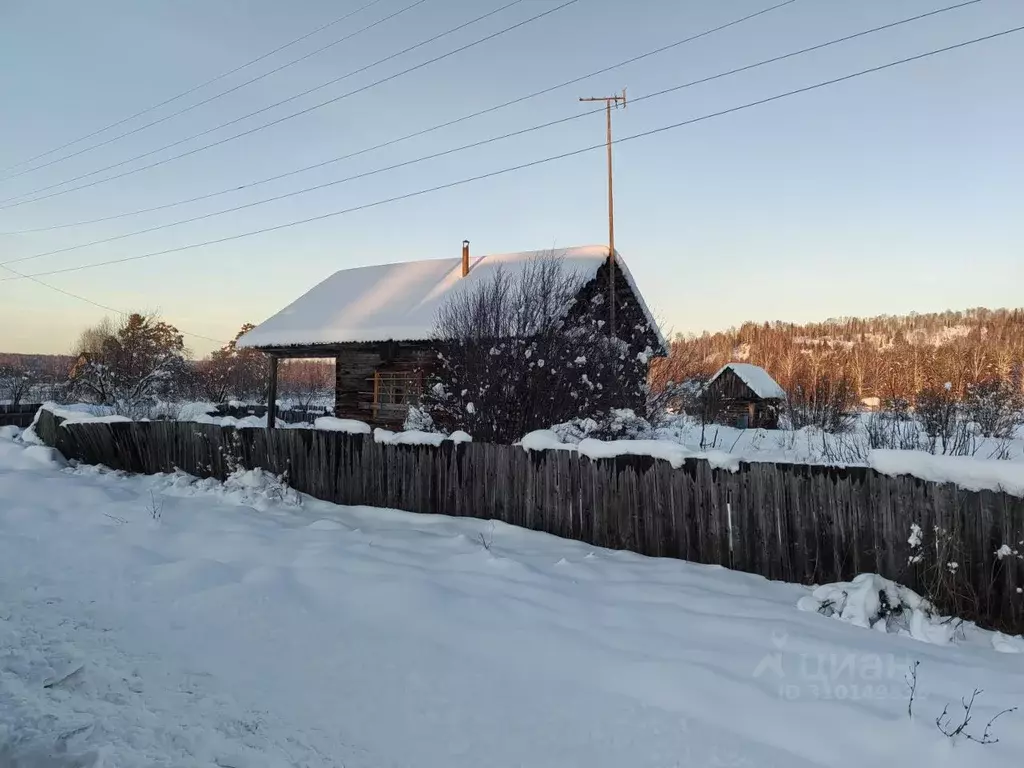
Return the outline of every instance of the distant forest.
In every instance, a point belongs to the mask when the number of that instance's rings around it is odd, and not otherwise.
[[[671,354],[655,369],[655,384],[705,380],[726,362],[747,361],[765,368],[787,392],[810,391],[840,383],[859,399],[877,397],[884,401],[912,401],[920,392],[941,387],[962,398],[976,384],[1002,382],[1020,391],[1024,374],[1024,309],[981,309],[865,318],[842,318],[807,324],[777,322],[749,323],[721,332],[677,336],[671,343]]]
[[[981,309],[865,318],[842,318],[807,324],[777,322],[749,323],[725,331],[695,335],[680,335],[671,341],[669,358],[657,362],[651,375],[656,390],[669,381],[680,384],[705,380],[728,361],[745,361],[764,367],[789,394],[848,399],[877,397],[884,402],[902,401],[913,405],[920,393],[943,388],[956,398],[964,398],[973,386],[997,383],[1021,393],[1024,389],[1024,309]],[[0,354],[0,380],[26,373],[35,385],[58,386],[65,382],[77,357],[69,355]],[[219,352],[209,360],[196,363],[197,368],[208,367],[227,352]],[[318,378],[330,379],[330,366],[325,366]],[[254,378],[262,385],[262,375]]]
[[[4,353],[0,351],[0,370],[5,370],[28,372],[40,377],[65,378],[75,358],[70,355],[32,354]]]

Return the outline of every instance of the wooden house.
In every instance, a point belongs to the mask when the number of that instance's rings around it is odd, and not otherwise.
[[[410,406],[417,402],[437,357],[439,343],[432,334],[438,309],[457,291],[471,289],[493,279],[498,269],[513,276],[532,261],[551,252],[531,252],[470,257],[468,241],[463,243],[462,257],[397,263],[340,270],[239,339],[238,346],[259,349],[271,357],[270,403],[276,400],[277,361],[290,358],[335,358],[335,415],[393,428],[402,425]],[[610,260],[607,246],[585,246],[556,251],[564,270],[573,270],[583,282],[577,302],[615,293],[616,328],[628,329],[639,354],[649,347],[657,356],[666,354],[666,343],[619,254]]]
[[[772,429],[777,427],[779,417],[787,395],[777,382],[761,367],[745,363],[727,363],[708,382],[701,395],[704,408],[714,422],[743,429],[748,428],[761,428]]]

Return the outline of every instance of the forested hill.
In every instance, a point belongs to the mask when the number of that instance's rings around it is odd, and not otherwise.
[[[961,311],[862,318],[842,318],[807,324],[777,322],[747,323],[727,331],[677,337],[672,343],[671,355],[660,374],[677,382],[709,375],[728,361],[746,361],[765,367],[788,392],[797,386],[810,386],[821,380],[846,380],[860,397],[911,397],[926,387],[950,383],[954,390],[962,393],[969,384],[995,379],[1020,383],[1024,361],[1024,309],[975,309]]]

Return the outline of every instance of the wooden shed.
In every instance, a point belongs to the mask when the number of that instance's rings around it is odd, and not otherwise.
[[[775,429],[786,398],[784,390],[763,368],[747,363],[727,363],[710,379],[701,396],[705,410],[714,422],[743,429],[748,428]]]
[[[468,242],[464,242],[462,258],[413,261],[348,269],[337,272],[240,338],[237,346],[260,349],[271,357],[270,402],[275,401],[277,361],[292,358],[335,358],[335,415],[390,428],[402,426],[411,405],[417,404],[438,355],[438,342],[432,338],[437,311],[453,293],[492,280],[499,269],[513,274],[551,251],[542,251],[470,257]],[[617,328],[629,329],[638,353],[648,347],[663,356],[667,345],[619,254],[610,261],[607,246],[583,246],[556,251],[552,254],[562,260],[563,269],[575,271],[584,282],[577,303],[599,293],[608,296],[613,269]]]

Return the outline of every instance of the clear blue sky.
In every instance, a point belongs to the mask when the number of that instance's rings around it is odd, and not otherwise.
[[[1024,33],[619,146],[616,152],[617,242],[651,307],[671,331],[701,331],[753,320],[793,319],[1024,304],[1024,220],[1021,207]],[[244,321],[260,322],[336,269],[390,261],[457,255],[464,237],[478,254],[605,242],[604,154],[596,152],[443,192],[223,245],[46,278],[55,285],[116,308],[157,310],[183,330],[227,340]],[[153,170],[34,204],[0,210],[0,232],[89,219],[199,195],[341,155],[561,82],[773,4],[770,0],[580,0],[576,4],[503,37],[297,119]],[[174,95],[363,4],[367,0],[114,2],[0,1],[0,166],[7,167]],[[0,239],[0,261],[107,237],[350,175],[587,109],[575,99],[628,88],[633,97],[951,3],[936,0],[800,0],[789,7],[651,59],[430,135],[290,179],[191,205],[95,225]],[[227,216],[11,266],[38,272],[182,245],[365,203],[602,141],[603,119],[595,116],[488,146]],[[148,151],[317,85],[504,4],[507,0],[430,0],[396,19],[222,99],[102,148],[0,184],[0,198],[11,197]],[[616,132],[625,136],[1024,23],[1021,0],[986,0],[978,5],[631,107],[616,114]],[[62,352],[105,312],[27,281],[0,282],[0,351]],[[558,0],[527,0],[483,22],[292,104],[182,146],[179,151],[358,87],[554,6]],[[256,75],[408,4],[409,0],[382,0],[372,8],[277,55],[147,117],[159,116]],[[196,354],[214,345],[189,338]]]

